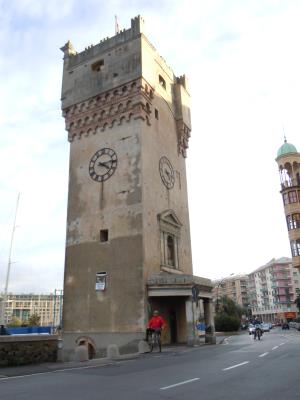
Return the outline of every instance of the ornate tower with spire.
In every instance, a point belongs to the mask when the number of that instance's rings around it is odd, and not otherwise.
[[[64,292],[63,329],[65,359],[71,359],[78,344],[84,343],[89,347],[90,355],[103,356],[110,345],[118,346],[120,352],[137,351],[138,344],[145,336],[146,323],[153,308],[157,308],[169,323],[163,337],[164,342],[191,341],[194,333],[194,311],[192,297],[198,302],[199,289],[205,304],[206,315],[210,317],[211,284],[209,280],[192,276],[192,265],[185,160],[191,128],[188,85],[185,76],[177,77],[143,34],[143,18],[139,16],[131,20],[131,28],[117,32],[115,36],[77,53],[69,41],[63,48],[64,60],[62,91],[62,108],[70,145],[69,187]]]
[[[291,248],[293,267],[300,268],[300,155],[294,145],[287,142],[286,138],[284,138],[284,143],[278,150],[276,159],[279,169],[281,188],[281,192],[283,200],[284,209]]]

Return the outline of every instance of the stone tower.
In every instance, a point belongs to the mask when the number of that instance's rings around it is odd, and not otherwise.
[[[89,345],[90,357],[105,355],[107,347],[112,344],[117,345],[122,352],[136,351],[138,342],[144,338],[147,319],[153,307],[158,308],[169,322],[164,341],[185,341],[187,337],[186,314],[190,315],[191,288],[203,284],[210,298],[210,281],[192,276],[192,267],[185,160],[191,128],[188,87],[185,76],[177,77],[143,34],[143,19],[139,16],[131,20],[131,27],[77,54],[70,41],[61,49],[64,53],[64,62],[62,92],[62,108],[70,145],[69,187],[65,268],[63,325],[65,358],[71,359],[76,345],[83,342]]]
[[[298,153],[296,147],[285,140],[283,145],[278,150],[276,159],[279,169],[281,185],[281,192],[283,200],[284,208],[290,243],[292,256],[292,266],[300,269],[300,153]]]

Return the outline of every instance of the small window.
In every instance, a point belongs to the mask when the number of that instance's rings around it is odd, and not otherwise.
[[[284,193],[283,195],[283,199],[284,205],[290,204],[289,203],[288,193]]]
[[[155,109],[155,117],[158,121],[159,117],[159,114],[157,109]]]
[[[294,228],[293,225],[292,217],[289,215],[288,214],[286,218],[288,230],[292,230]]]
[[[167,264],[171,266],[175,266],[175,247],[174,238],[170,235],[168,235],[167,238]]]
[[[289,197],[289,202],[292,203],[296,203],[297,201],[297,195],[296,191],[291,191],[288,193]]]
[[[104,67],[104,60],[100,60],[96,62],[91,65],[91,69],[94,71],[98,72],[102,70]]]
[[[290,242],[291,246],[291,248],[292,256],[295,257],[300,256],[300,239],[296,239],[298,240],[294,240]]]
[[[107,242],[108,240],[108,230],[106,229],[102,229],[104,230],[100,230],[100,242]]]
[[[300,228],[300,214],[298,213],[296,213],[292,215],[293,228],[295,229]]]
[[[164,79],[160,74],[159,77],[159,83],[165,90],[166,88],[166,83]]]

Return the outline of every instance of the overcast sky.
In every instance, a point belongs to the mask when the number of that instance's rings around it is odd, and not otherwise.
[[[78,52],[91,44],[96,44],[103,38],[114,35],[114,15],[117,14],[120,28],[129,28],[131,18],[140,14],[145,20],[146,35],[177,75],[187,74],[192,98],[192,134],[189,144],[187,170],[194,274],[214,279],[224,277],[232,273],[250,272],[266,263],[273,257],[291,256],[281,196],[277,165],[275,161],[277,150],[283,143],[283,126],[289,142],[300,148],[300,52],[299,48],[300,26],[300,0],[284,0],[139,0],[125,1],[109,0],[0,0],[0,226],[0,291],[4,289],[12,227],[18,193],[21,193],[13,248],[9,292],[52,292],[63,287],[64,250],[65,244],[68,177],[69,145],[60,108],[61,83],[63,62],[60,48],[70,39]]]

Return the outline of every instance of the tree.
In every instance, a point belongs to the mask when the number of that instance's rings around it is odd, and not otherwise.
[[[22,325],[22,321],[18,318],[19,317],[13,316],[9,324],[7,325],[10,327],[20,327]]]
[[[300,294],[298,294],[297,298],[296,298],[294,303],[295,303],[300,313]]]
[[[40,321],[41,317],[37,314],[35,313],[31,315],[30,315],[28,319],[28,326],[38,326],[40,325]]]
[[[233,300],[226,296],[223,296],[219,301],[218,311],[215,317],[215,326],[217,331],[235,331],[239,329],[241,322],[240,322],[243,312],[243,308],[236,304]]]

